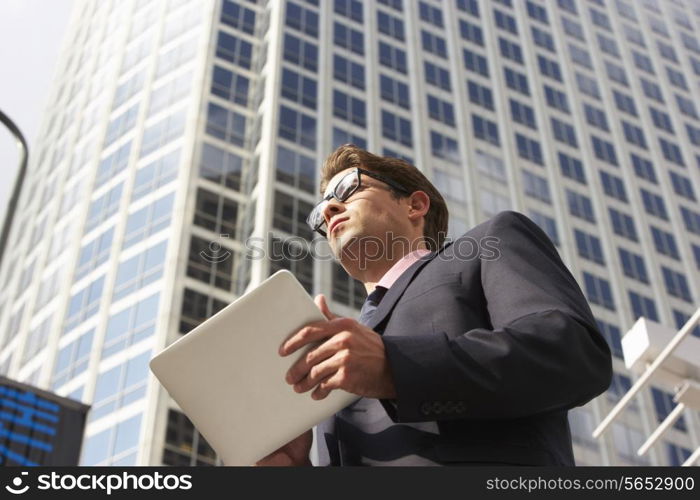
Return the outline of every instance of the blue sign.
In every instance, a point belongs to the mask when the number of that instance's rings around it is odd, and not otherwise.
[[[37,466],[42,465],[77,465],[88,406],[5,378],[0,376],[0,464],[7,465]]]

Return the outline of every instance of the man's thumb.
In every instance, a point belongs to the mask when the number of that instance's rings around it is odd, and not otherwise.
[[[315,297],[314,301],[317,306],[328,320],[335,319],[337,316],[331,313],[326,302],[325,296],[322,294],[320,294]]]

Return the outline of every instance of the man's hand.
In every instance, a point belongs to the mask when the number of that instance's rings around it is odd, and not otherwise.
[[[366,397],[391,399],[396,397],[393,380],[380,335],[353,319],[337,317],[330,312],[323,295],[318,295],[315,299],[316,304],[329,321],[312,323],[301,329],[282,345],[279,355],[286,356],[311,343],[322,342],[319,346],[313,349],[295,363],[287,373],[286,380],[299,393],[314,389],[311,395],[313,399],[319,400],[324,398],[334,389],[342,389],[351,393]]]
[[[308,466],[312,465],[309,459],[309,453],[312,443],[313,438],[311,429],[269,455],[255,463],[256,466]]]

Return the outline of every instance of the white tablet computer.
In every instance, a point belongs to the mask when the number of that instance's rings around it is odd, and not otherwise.
[[[307,350],[299,351],[287,357],[280,357],[277,350],[289,336],[308,323],[323,320],[323,316],[303,287],[289,271],[278,271],[258,287],[235,301],[154,357],[150,363],[151,370],[192,422],[227,465],[251,465],[354,401],[359,397],[340,390],[333,390],[326,399],[316,401],[311,398],[311,391],[299,395],[283,380],[287,371]]]

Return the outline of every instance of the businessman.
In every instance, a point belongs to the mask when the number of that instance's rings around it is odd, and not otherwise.
[[[369,294],[358,320],[333,316],[322,295],[315,301],[329,321],[310,324],[294,334],[279,350],[285,357],[313,342],[321,343],[289,369],[286,380],[297,393],[310,392],[313,399],[322,399],[338,388],[362,396],[359,400],[316,428],[320,465],[454,465],[458,464],[575,465],[566,411],[587,402],[608,388],[612,375],[610,350],[598,329],[585,297],[545,233],[525,216],[513,211],[502,212],[445,245],[448,215],[444,198],[418,169],[402,160],[377,156],[352,145],[344,145],[330,155],[321,170],[321,200],[306,220],[313,229],[326,237],[335,257],[351,276],[363,282]],[[309,431],[260,461],[258,465],[308,465],[312,439]]]

